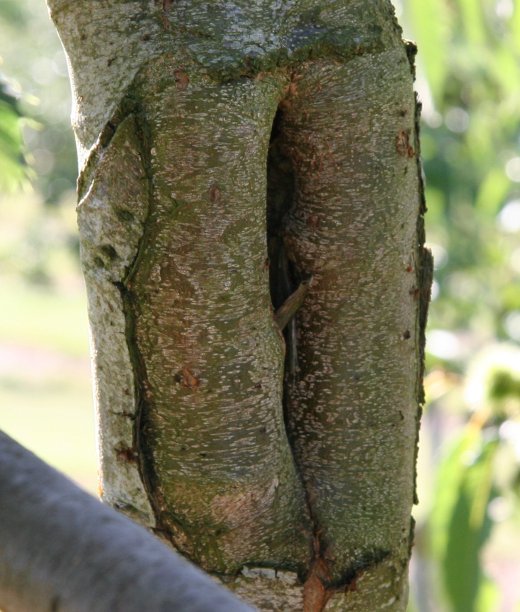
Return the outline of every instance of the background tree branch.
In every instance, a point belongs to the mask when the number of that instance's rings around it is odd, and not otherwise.
[[[136,524],[93,498],[6,435],[0,432],[0,607],[3,612],[74,611],[113,612],[117,610],[128,612],[189,610],[195,612],[245,612],[251,609]]]

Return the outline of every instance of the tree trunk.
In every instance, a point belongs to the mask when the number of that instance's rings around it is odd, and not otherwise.
[[[83,264],[88,292],[96,386],[102,498],[151,529],[258,608],[266,610],[405,610],[406,576],[412,536],[410,512],[414,497],[414,468],[422,384],[423,337],[431,261],[423,247],[423,203],[417,135],[417,111],[413,91],[413,47],[404,43],[389,0],[295,1],[108,0],[94,3],[48,0],[68,57],[74,95],[73,119],[80,165],[78,210]]]

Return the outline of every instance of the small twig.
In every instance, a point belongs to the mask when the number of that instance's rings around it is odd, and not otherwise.
[[[301,282],[297,289],[290,295],[276,311],[274,317],[281,332],[287,325],[302,305],[311,283],[312,277]]]

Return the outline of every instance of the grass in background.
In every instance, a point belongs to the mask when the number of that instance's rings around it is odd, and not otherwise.
[[[1,243],[0,256],[0,428],[52,465],[92,492],[96,489],[96,458],[93,408],[88,351],[88,330],[86,296],[75,253],[70,244],[70,236],[74,228],[74,205],[70,201],[46,213],[34,194],[20,194],[16,197],[3,199],[0,208]],[[54,238],[42,249],[32,233],[26,229],[32,226]],[[39,273],[40,268],[45,270],[45,276]]]

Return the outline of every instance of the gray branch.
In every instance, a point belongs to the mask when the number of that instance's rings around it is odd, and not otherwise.
[[[0,431],[0,609],[6,612],[117,612],[167,612],[171,611],[210,612],[244,612],[252,610],[206,575],[169,549],[147,531],[93,498],[6,435]]]

